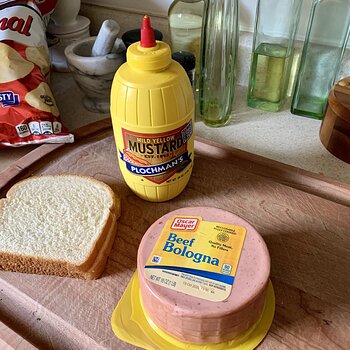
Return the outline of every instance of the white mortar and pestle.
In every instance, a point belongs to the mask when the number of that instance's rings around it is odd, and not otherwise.
[[[117,38],[120,28],[117,22],[110,20],[105,20],[101,26],[100,30],[97,37],[90,37],[76,41],[69,45],[65,49],[65,55],[70,69],[77,84],[85,95],[83,99],[83,104],[86,109],[93,112],[104,113],[109,113],[110,103],[110,91],[115,72],[126,60],[125,53],[125,47],[120,39]]]

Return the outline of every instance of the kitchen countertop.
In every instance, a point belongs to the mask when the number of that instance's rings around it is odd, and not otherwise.
[[[246,107],[246,87],[237,86],[232,116],[229,124],[219,128],[209,128],[200,121],[196,122],[195,129],[195,135],[199,136],[256,154],[335,179],[342,182],[350,183],[350,165],[338,159],[327,151],[320,142],[319,135],[321,121],[297,116],[291,114],[287,105],[285,109],[277,113],[270,113]],[[110,115],[94,113],[85,110],[81,102],[83,95],[75,83],[71,74],[54,72],[51,77],[51,86],[59,106],[63,123],[70,130],[77,128],[108,117]],[[18,148],[0,150],[0,172],[7,168],[10,164],[38,146],[27,146]]]

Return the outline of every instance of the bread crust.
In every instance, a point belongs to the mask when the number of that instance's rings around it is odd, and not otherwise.
[[[24,184],[34,179],[45,178],[51,178],[54,180],[58,177],[78,177],[92,182],[102,187],[109,193],[112,200],[112,204],[109,208],[109,215],[99,236],[91,248],[85,260],[80,264],[75,265],[67,261],[60,260],[46,259],[38,257],[4,252],[0,252],[0,269],[10,271],[37,274],[52,275],[72,277],[87,279],[95,279],[99,277],[103,271],[109,254],[114,242],[116,233],[117,221],[120,215],[120,200],[111,188],[104,183],[92,177],[72,174],[60,174],[56,175],[48,175],[34,176],[20,181],[10,188],[7,194],[6,198],[0,200],[0,211],[5,202],[16,196],[16,191]]]

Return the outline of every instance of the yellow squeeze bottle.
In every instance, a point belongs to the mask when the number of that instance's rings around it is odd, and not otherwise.
[[[168,45],[161,41],[155,41],[153,30],[148,16],[144,16],[141,31],[141,41],[130,46],[127,52],[127,62],[122,65],[115,74],[111,91],[111,115],[120,168],[125,181],[134,193],[145,200],[157,202],[165,201],[175,197],[184,189],[188,182],[192,171],[194,155],[194,99],[189,79],[184,69],[176,62],[171,59],[171,51]]]

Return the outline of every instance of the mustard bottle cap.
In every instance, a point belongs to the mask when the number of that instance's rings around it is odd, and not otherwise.
[[[141,38],[140,42],[135,43],[129,46],[127,53],[127,61],[130,66],[135,69],[150,71],[158,71],[166,69],[171,63],[171,51],[169,45],[161,41],[155,41],[154,34],[154,30],[151,26],[150,20],[149,16],[144,16],[141,29]]]
[[[150,18],[149,16],[145,15],[142,22],[141,33],[141,37],[140,46],[143,47],[149,48],[150,47],[154,47],[157,45],[155,39],[154,29],[151,27]]]

